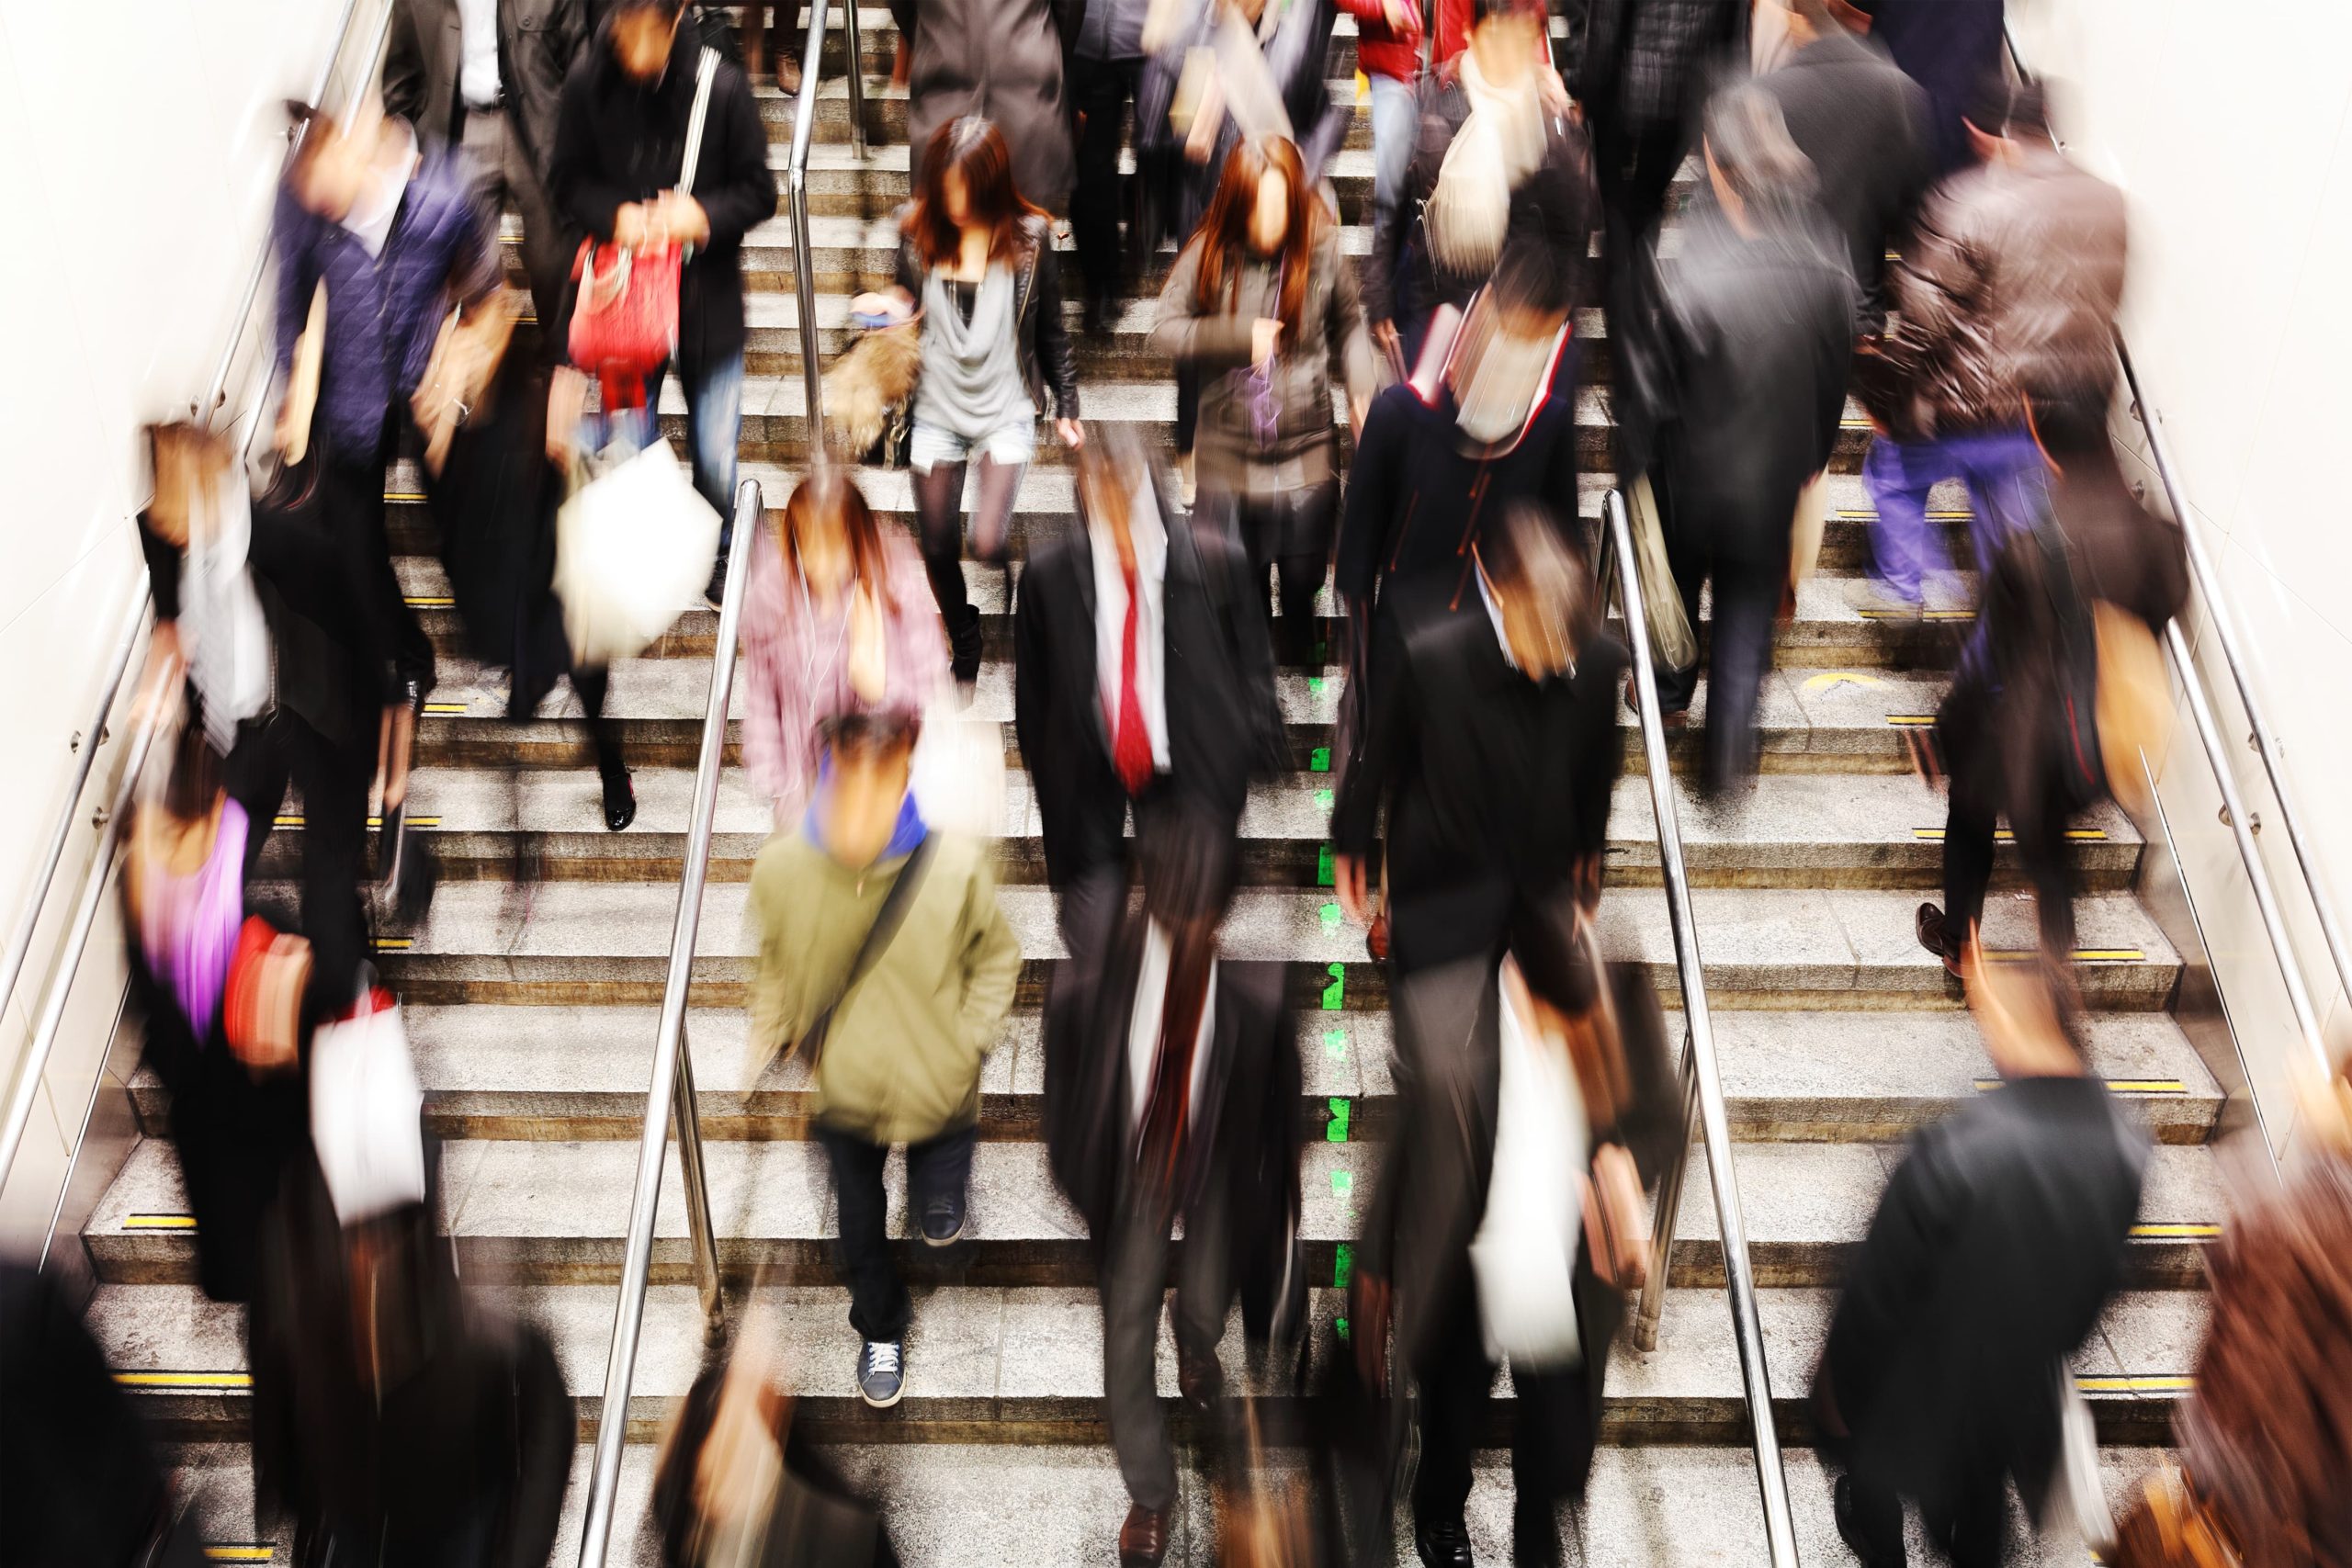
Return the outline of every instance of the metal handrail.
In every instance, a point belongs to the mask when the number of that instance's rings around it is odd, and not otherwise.
[[[125,618],[125,626],[92,718],[77,738],[74,782],[51,836],[18,925],[0,963],[0,1010],[11,1001],[59,869],[100,746],[108,738],[109,719],[140,645],[153,594],[142,580]],[[12,1169],[62,1019],[62,1000],[86,944],[90,926],[79,911],[93,919],[112,870],[113,825],[127,796],[119,789],[116,807],[94,819],[104,831],[77,913],[54,968],[58,977],[26,1050],[0,1133],[0,1186]],[[232,368],[245,340],[268,266],[271,241],[265,235],[228,340],[198,414],[209,414],[225,404]],[[342,19],[306,101],[315,103],[324,96],[358,12],[359,0],[345,0]],[[124,777],[135,777],[160,725],[160,710],[139,727]],[[388,5],[362,81],[371,80],[389,37],[391,10]],[[298,147],[308,128],[300,124],[289,130],[288,153]],[[240,460],[248,459],[258,420],[248,431]]]
[[[1603,500],[1603,551],[1613,555],[1634,674],[1659,852],[1661,875],[1669,914],[1686,1031],[1680,1066],[1684,1135],[1659,1184],[1649,1267],[1635,1320],[1635,1344],[1643,1349],[1655,1348],[1694,1119],[1703,1135],[1734,1332],[1749,1418],[1768,1547],[1774,1568],[1795,1568],[1798,1559],[1792,1508],[1772,1408],[1770,1377],[1732,1151],[1728,1117],[1720,1080],[1698,934],[1679,834],[1678,806],[1669,764],[1630,525],[1623,492],[1612,489]]]
[[[633,1193],[617,1304],[600,1411],[581,1546],[581,1568],[602,1568],[607,1554],[632,1382],[641,1331],[662,1172],[671,1126],[676,1129],[707,1333],[715,1340],[723,1324],[724,1310],[684,1021],[712,840],[735,667],[743,585],[763,517],[763,491],[757,479],[745,479],[737,488],[733,547],[728,565],[676,911]]]
[[[822,47],[828,21],[829,0],[809,0],[809,15],[786,174],[786,197],[794,254],[794,287],[806,397],[806,427],[812,455],[820,449],[822,428],[821,362],[818,348],[816,295],[806,169],[813,137]],[[849,115],[854,156],[862,162],[867,157],[862,81],[862,43],[858,34],[857,0],[843,0]]]
[[[2147,434],[2151,457],[2183,537],[2197,596],[2211,636],[2218,643],[2249,724],[2248,744],[2259,754],[2340,987],[2352,998],[2352,958],[2280,764],[2284,750],[2262,713],[2238,646],[2235,630],[2170,455],[2160,420],[2146,396],[2120,324],[2111,335],[2132,403],[2132,412]],[[2177,618],[2166,626],[2165,644],[2189,702],[2193,720],[2224,801],[2223,818],[2233,833],[2300,1031],[2324,1081],[2334,1073],[2309,987],[2300,969],[2272,881],[2253,840],[2258,825],[2246,809],[2224,742]],[[2011,67],[2022,83],[2037,81],[2017,44],[2013,24],[2005,17],[2002,37]]]

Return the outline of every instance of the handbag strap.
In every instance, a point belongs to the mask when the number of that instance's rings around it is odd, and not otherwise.
[[[707,47],[701,51],[698,64],[696,92],[687,128],[682,171],[678,188],[682,194],[692,195],[697,169],[699,151],[707,114],[708,105],[719,56],[717,51]]]
[[[820,1056],[827,1032],[840,1006],[888,944],[927,867],[936,835],[927,833],[913,850],[886,895],[851,962],[842,986],[802,1036],[801,1049],[807,1054],[812,1067]]]

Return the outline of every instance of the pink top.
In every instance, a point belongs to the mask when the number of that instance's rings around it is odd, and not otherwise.
[[[884,691],[879,702],[865,701],[853,688],[850,676],[849,594],[831,607],[817,605],[801,579],[788,574],[772,528],[761,528],[741,634],[747,677],[743,757],[755,784],[776,804],[781,817],[797,813],[814,776],[817,758],[816,728],[827,717],[855,711],[892,711],[921,715],[945,682],[949,668],[945,637],[920,556],[905,531],[885,524],[882,533],[888,587],[896,605],[883,604]]]
[[[234,800],[223,800],[212,851],[206,862],[190,875],[175,875],[160,868],[150,869],[140,893],[141,944],[149,970],[175,998],[198,1041],[204,1041],[220,1004],[230,963],[244,917],[242,876],[249,828],[246,814]]]

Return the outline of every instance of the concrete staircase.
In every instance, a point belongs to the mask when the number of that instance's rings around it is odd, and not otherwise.
[[[444,651],[443,682],[423,724],[412,820],[435,845],[447,876],[427,920],[387,942],[379,962],[403,998],[441,1155],[447,1223],[467,1278],[551,1334],[578,1404],[582,1436],[558,1562],[572,1559],[599,1398],[717,617],[697,604],[648,656],[615,670],[609,711],[624,728],[641,807],[628,833],[605,831],[585,732],[566,694],[525,725],[504,723],[504,681],[465,661],[413,468],[388,474],[401,578]],[[1804,1394],[1841,1269],[1907,1131],[1986,1088],[1989,1068],[1954,985],[1911,938],[1911,908],[1939,883],[1942,801],[1908,773],[1905,732],[1934,711],[1968,585],[1945,585],[1947,615],[1919,629],[1866,619],[1843,596],[1866,551],[1859,418],[1845,432],[1823,577],[1803,593],[1763,695],[1764,778],[1738,807],[1680,806],[1795,1515],[1808,1562],[1842,1563]],[[988,1066],[967,1247],[951,1265],[905,1247],[918,1297],[903,1404],[875,1413],[855,1399],[845,1297],[828,1272],[831,1201],[797,1072],[752,1082],[739,1004],[749,962],[742,886],[769,816],[740,772],[724,775],[688,1027],[731,1314],[754,1289],[775,1307],[805,1420],[887,1506],[910,1564],[1105,1563],[1126,1501],[1102,1427],[1100,1328],[1084,1234],[1044,1168],[1037,1007],[1061,953],[1011,728],[1010,632],[1003,577],[972,570],[989,652],[972,711],[1005,726],[1004,903],[1025,953],[1018,1013]],[[2159,1137],[2129,1291],[2077,1359],[2119,1486],[2160,1443],[2199,1335],[2198,1238],[2223,1218],[2211,1149],[2222,1095],[2167,1013],[2181,964],[2132,892],[2143,849],[2127,819],[2107,812],[2080,834],[2082,976],[2096,1065],[2133,1100]],[[1253,800],[1243,820],[1246,884],[1225,931],[1228,952],[1291,965],[1306,1077],[1306,1233],[1316,1291],[1315,1363],[1337,1354],[1335,1281],[1396,1113],[1384,982],[1323,885],[1337,671],[1281,680],[1296,773]],[[1586,1562],[1763,1562],[1763,1531],[1706,1181],[1687,1184],[1659,1350],[1617,1350],[1602,1450],[1581,1529]],[[170,1442],[221,1556],[287,1561],[251,1503],[242,1313],[203,1300],[159,1088],[133,1089],[145,1140],[84,1233],[99,1280],[90,1323]],[[905,195],[904,96],[886,90],[890,22],[871,5],[861,41],[877,146],[865,165],[851,159],[836,33],[820,85],[813,234],[821,351],[839,349],[848,293],[888,277],[888,210]],[[653,1562],[639,1529],[659,1429],[704,1355],[675,1159],[667,1171],[613,1558]],[[752,330],[742,456],[779,506],[807,450],[788,231],[779,220],[746,246]],[[1638,733],[1623,719],[1630,775],[1612,816],[1607,938],[1679,1007]],[[1145,345],[1149,296],[1080,347],[1087,414],[1169,439],[1173,382]],[[1070,473],[1050,441],[1021,492],[1013,550],[1071,521]],[[1368,244],[1369,123],[1363,110],[1334,175],[1354,254]],[[1588,516],[1608,483],[1607,355],[1587,351]],[[1508,1560],[1508,1466],[1492,1452],[1472,1504],[1481,1561]],[[1993,947],[2030,945],[2030,906],[2007,863],[1986,918]],[[1188,1474],[1172,1560],[1215,1560],[1207,1488]],[[911,524],[906,475],[877,471],[864,481],[879,509]],[[1330,73],[1352,97],[1353,29],[1343,17]],[[1229,1386],[1257,1393],[1235,1329],[1227,1340]],[[781,170],[789,101],[763,95]],[[291,871],[300,829],[270,847],[267,874]],[[1174,1354],[1163,1333],[1160,1389],[1174,1408]],[[1507,1378],[1494,1416],[1498,1440],[1510,1421]],[[1938,498],[1954,526],[1968,502]]]

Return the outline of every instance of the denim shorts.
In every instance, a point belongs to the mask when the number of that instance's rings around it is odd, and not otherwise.
[[[1036,422],[1033,415],[1005,425],[977,439],[964,437],[943,428],[918,421],[913,426],[910,446],[910,465],[916,472],[927,472],[940,464],[961,463],[978,454],[1004,466],[1026,465],[1035,459],[1037,443]]]

